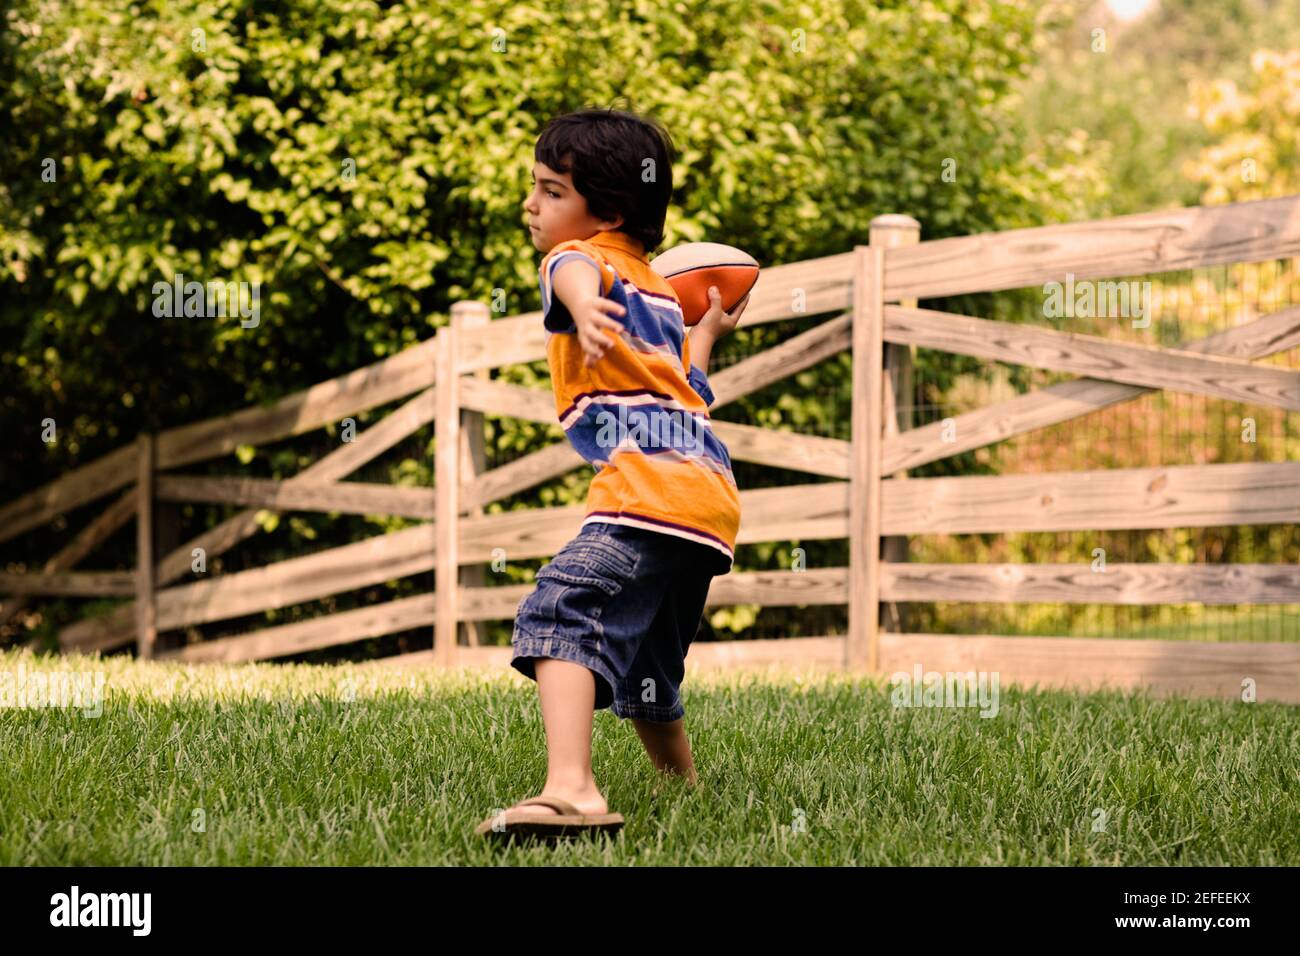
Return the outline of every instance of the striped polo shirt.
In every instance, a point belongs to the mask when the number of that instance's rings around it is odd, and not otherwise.
[[[588,239],[560,242],[544,256],[539,273],[548,359],[559,421],[577,452],[599,470],[590,486],[583,523],[609,522],[672,535],[706,545],[719,555],[715,573],[726,573],[732,565],[740,515],[740,501],[727,447],[714,435],[707,409],[715,399],[704,372],[691,365],[680,303],[668,282],[652,270],[639,242],[619,231],[604,231]],[[601,294],[627,309],[623,316],[610,316],[624,325],[620,335],[593,367],[587,368],[570,311],[551,293],[553,273],[560,264],[576,260],[589,261],[601,275]]]

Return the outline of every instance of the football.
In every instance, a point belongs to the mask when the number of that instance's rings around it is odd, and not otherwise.
[[[650,267],[670,283],[681,302],[684,324],[689,327],[698,324],[709,308],[708,288],[717,285],[723,310],[731,313],[751,291],[759,276],[759,262],[742,250],[719,243],[697,242],[675,246],[650,261]]]

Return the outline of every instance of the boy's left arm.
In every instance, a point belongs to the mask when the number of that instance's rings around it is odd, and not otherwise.
[[[722,311],[719,291],[711,286],[709,292],[711,307],[699,323],[689,329],[687,350],[689,358],[688,381],[709,407],[714,403],[715,397],[708,382],[707,373],[712,349],[717,340],[734,330],[748,302],[747,295],[730,315]]]
[[[706,333],[697,333],[693,327],[688,333],[686,347],[688,362],[687,377],[688,383],[704,401],[707,407],[712,406],[716,399],[707,378],[707,372],[713,341]]]

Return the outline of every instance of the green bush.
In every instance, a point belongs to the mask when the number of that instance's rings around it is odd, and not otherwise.
[[[903,211],[919,218],[927,238],[1058,221],[1078,214],[1064,182],[1086,193],[1091,172],[1067,149],[1026,150],[1010,92],[1028,71],[1036,4],[957,0],[814,0],[796,5],[746,0],[521,4],[513,0],[379,4],[359,0],[159,2],[18,0],[6,14],[0,57],[0,349],[8,374],[0,422],[8,441],[0,501],[121,445],[143,430],[170,427],[283,395],[428,339],[458,299],[498,300],[510,314],[538,308],[536,255],[521,214],[536,136],[550,116],[587,105],[615,105],[649,113],[665,123],[680,150],[666,243],[705,239],[742,245],[767,265],[841,252],[865,241],[872,216]],[[260,325],[243,329],[238,319],[154,318],[151,287],[179,272],[192,279],[262,282]],[[812,406],[844,384],[842,362],[824,364],[785,406],[786,421],[824,421],[829,413]],[[555,431],[504,421],[493,432],[505,447],[540,447]],[[30,560],[49,555],[35,533],[8,547]],[[49,416],[60,426],[57,446],[42,444],[39,423]],[[555,503],[581,498],[586,482],[569,482]],[[323,518],[315,547],[338,542]],[[751,347],[742,330],[732,348]]]

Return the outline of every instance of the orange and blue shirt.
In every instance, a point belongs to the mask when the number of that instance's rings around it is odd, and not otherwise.
[[[545,255],[539,271],[547,353],[559,421],[575,450],[599,470],[591,483],[583,523],[608,522],[676,536],[714,548],[721,557],[717,574],[731,568],[740,517],[740,500],[727,448],[713,433],[707,408],[715,399],[704,371],[692,366],[680,303],[668,281],[652,270],[639,242],[619,231],[603,231],[588,239],[560,242]],[[626,314],[611,317],[622,324],[623,330],[595,365],[587,368],[572,317],[563,302],[552,294],[552,278],[560,264],[585,259],[601,274],[601,295],[626,308]]]

